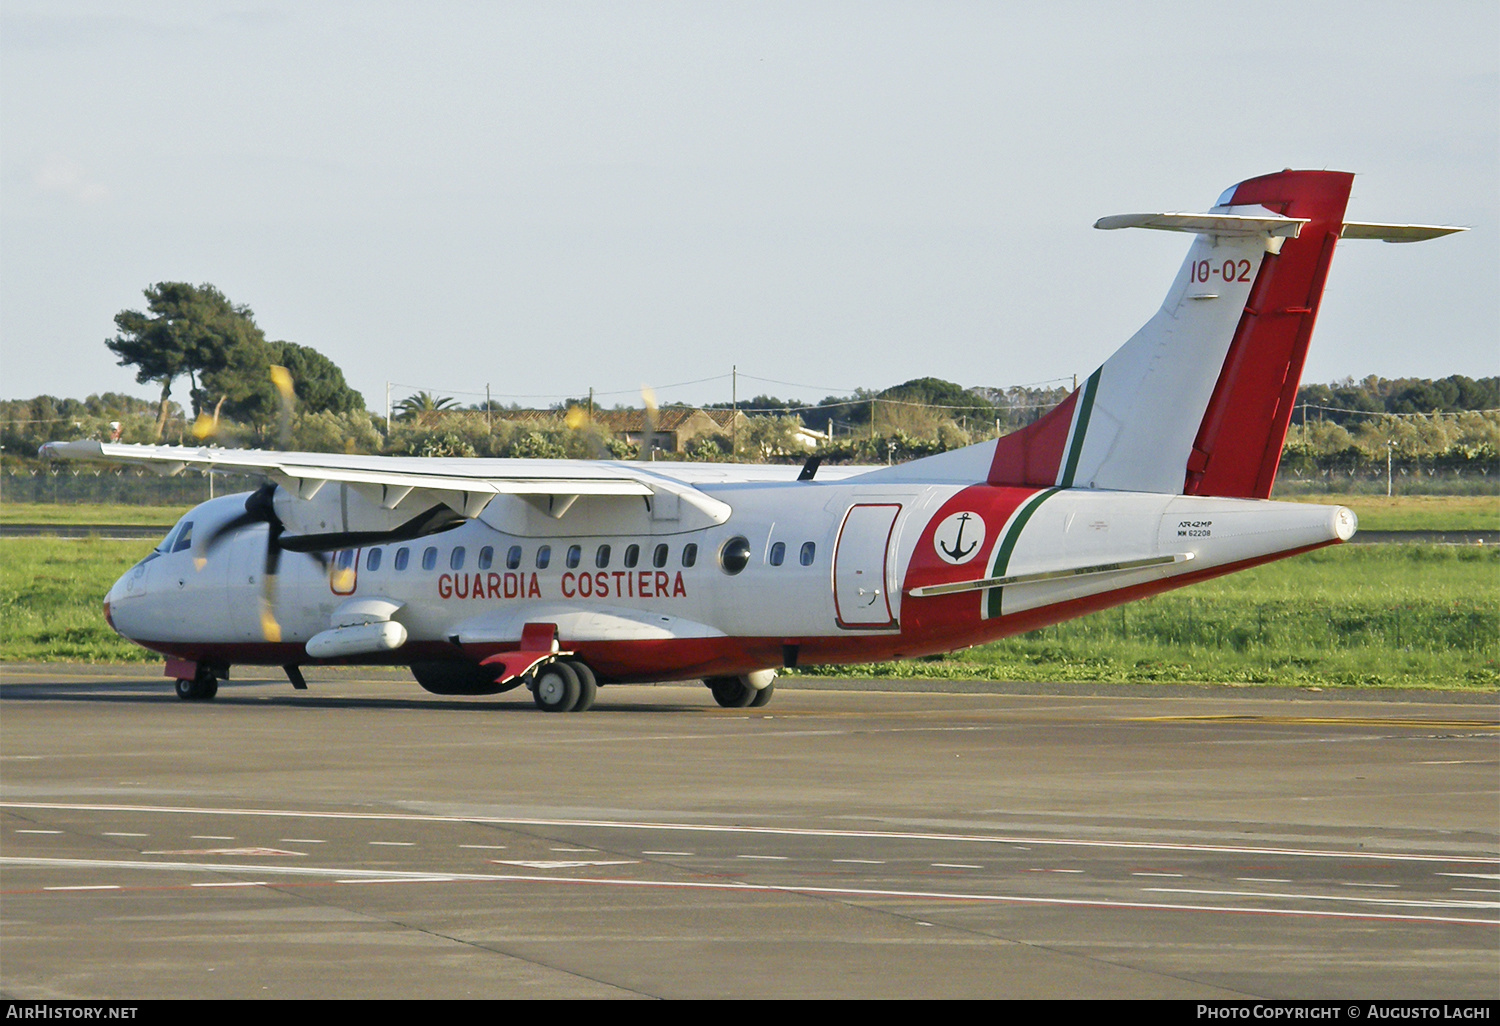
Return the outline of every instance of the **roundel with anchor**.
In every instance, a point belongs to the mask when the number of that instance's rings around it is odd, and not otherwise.
[[[974,511],[962,511],[949,516],[938,525],[933,536],[934,547],[939,557],[948,564],[956,565],[966,563],[980,553],[986,534],[984,519]]]

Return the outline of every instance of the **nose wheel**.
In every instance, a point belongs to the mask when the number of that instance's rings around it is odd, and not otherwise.
[[[178,678],[175,682],[175,691],[178,698],[185,701],[206,701],[214,698],[218,689],[218,682],[213,673],[205,669],[200,669],[193,679]]]

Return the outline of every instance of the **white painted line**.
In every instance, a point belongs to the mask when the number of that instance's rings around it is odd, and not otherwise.
[[[1291,879],[1273,878],[1264,878],[1240,877],[1235,879],[1238,882],[1259,882],[1283,884],[1287,884],[1291,883]]]
[[[280,839],[284,843],[324,844],[329,842],[323,839],[301,838],[291,838],[289,837]]]
[[[191,835],[190,839],[211,840],[235,840],[236,836],[212,835]]]
[[[1385,898],[1274,892],[1253,892],[1176,888],[1145,888],[1146,892],[1175,893],[1277,899],[1293,899],[1303,901],[1319,901],[1352,902],[1385,905],[1430,908],[1455,908],[1500,909],[1500,902],[1470,901],[1451,901],[1420,899]]]
[[[1080,874],[1084,872],[1083,870],[1075,869],[1038,868],[1032,868],[1028,871],[1035,872],[1060,873],[1071,874]]]
[[[889,839],[1013,845],[1026,850],[1024,844],[1116,850],[1165,851],[1220,854],[1273,855],[1319,858],[1339,858],[1366,861],[1407,861],[1500,866],[1500,857],[1403,852],[1348,851],[1171,842],[1108,840],[975,834],[741,826],[668,822],[437,815],[384,813],[316,812],[282,809],[251,809],[76,803],[0,802],[0,808],[207,815],[369,821],[481,824],[666,831],[853,839]]]
[[[1500,881],[1500,874],[1468,873],[1446,872],[1439,872],[1434,875],[1452,877],[1457,877]]]
[[[1495,927],[1495,918],[1472,918],[1447,915],[1317,909],[1270,909],[1251,907],[987,894],[838,887],[756,884],[739,881],[695,881],[510,875],[506,874],[414,874],[389,871],[280,865],[250,865],[195,863],[161,863],[127,860],[67,859],[0,856],[0,864],[79,868],[137,869],[325,877],[341,883],[464,882],[518,883],[563,886],[649,887],[663,889],[740,891],[750,893],[837,895],[874,900],[892,898],[974,903],[1093,908],[1156,912],[1208,912],[1276,916],[1436,923]]]
[[[1137,871],[1131,873],[1132,876],[1145,877],[1176,878],[1180,878],[1184,875],[1180,873]]]
[[[1398,888],[1400,885],[1392,883],[1335,881],[1338,885],[1352,887],[1387,888]]]
[[[590,853],[597,852],[599,849],[591,848],[561,847],[555,847],[548,849],[554,852],[567,853]]]
[[[147,837],[151,835],[146,833],[130,832],[103,832],[102,836],[125,837]]]
[[[981,865],[969,864],[939,863],[935,862],[930,864],[932,867],[943,868],[968,869],[980,869],[985,868]]]
[[[784,856],[748,854],[740,854],[735,857],[740,859],[763,860],[787,861],[790,857]]]
[[[104,890],[112,890],[121,889],[119,885],[84,885],[62,886],[47,886],[42,889],[49,891],[81,891]]]
[[[634,860],[490,860],[493,864],[511,865],[535,869],[556,869],[639,864]]]
[[[368,844],[378,846],[415,846],[416,842],[404,842],[382,841],[369,841]]]
[[[643,851],[642,854],[648,856],[666,856],[689,857],[694,855],[694,852],[678,851]]]
[[[503,845],[465,844],[460,844],[458,847],[462,849],[500,850],[506,849],[509,846]]]
[[[269,882],[265,881],[255,881],[251,882],[208,882],[194,883],[189,886],[196,888],[230,888],[259,887],[270,886]]]
[[[1500,889],[1480,888],[1468,887],[1470,888],[1450,888],[1455,892],[1470,892],[1483,893],[1500,894]]]
[[[61,834],[62,830],[42,829],[17,829],[13,832],[20,834],[41,834],[52,835]]]
[[[880,865],[886,864],[885,860],[861,859],[847,858],[845,859],[833,859],[832,862],[837,863],[859,864]]]

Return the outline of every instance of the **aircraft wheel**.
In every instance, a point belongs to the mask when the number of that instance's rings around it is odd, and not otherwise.
[[[555,661],[538,670],[533,687],[534,700],[541,709],[548,712],[564,712],[572,710],[579,703],[581,687],[578,675],[567,662]]]
[[[775,685],[772,683],[761,689],[755,691],[749,706],[757,708],[766,706],[770,702],[774,692]]]
[[[705,680],[716,701],[723,708],[744,708],[750,706],[756,696],[755,689],[749,687],[737,677],[716,677]]]
[[[178,698],[185,701],[200,701],[213,699],[217,692],[217,679],[210,674],[201,673],[194,679],[176,679],[175,684],[175,690]]]
[[[580,661],[571,661],[569,665],[579,679],[580,691],[577,703],[572,707],[571,711],[576,712],[586,711],[592,707],[597,696],[598,688],[597,680],[592,670],[585,664]]]

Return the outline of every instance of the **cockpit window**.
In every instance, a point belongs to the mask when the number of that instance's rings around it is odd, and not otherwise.
[[[181,532],[184,523],[180,522],[172,528],[155,550],[159,553],[171,553],[177,537]]]
[[[172,547],[171,551],[175,553],[189,549],[192,545],[193,521],[185,521]]]

